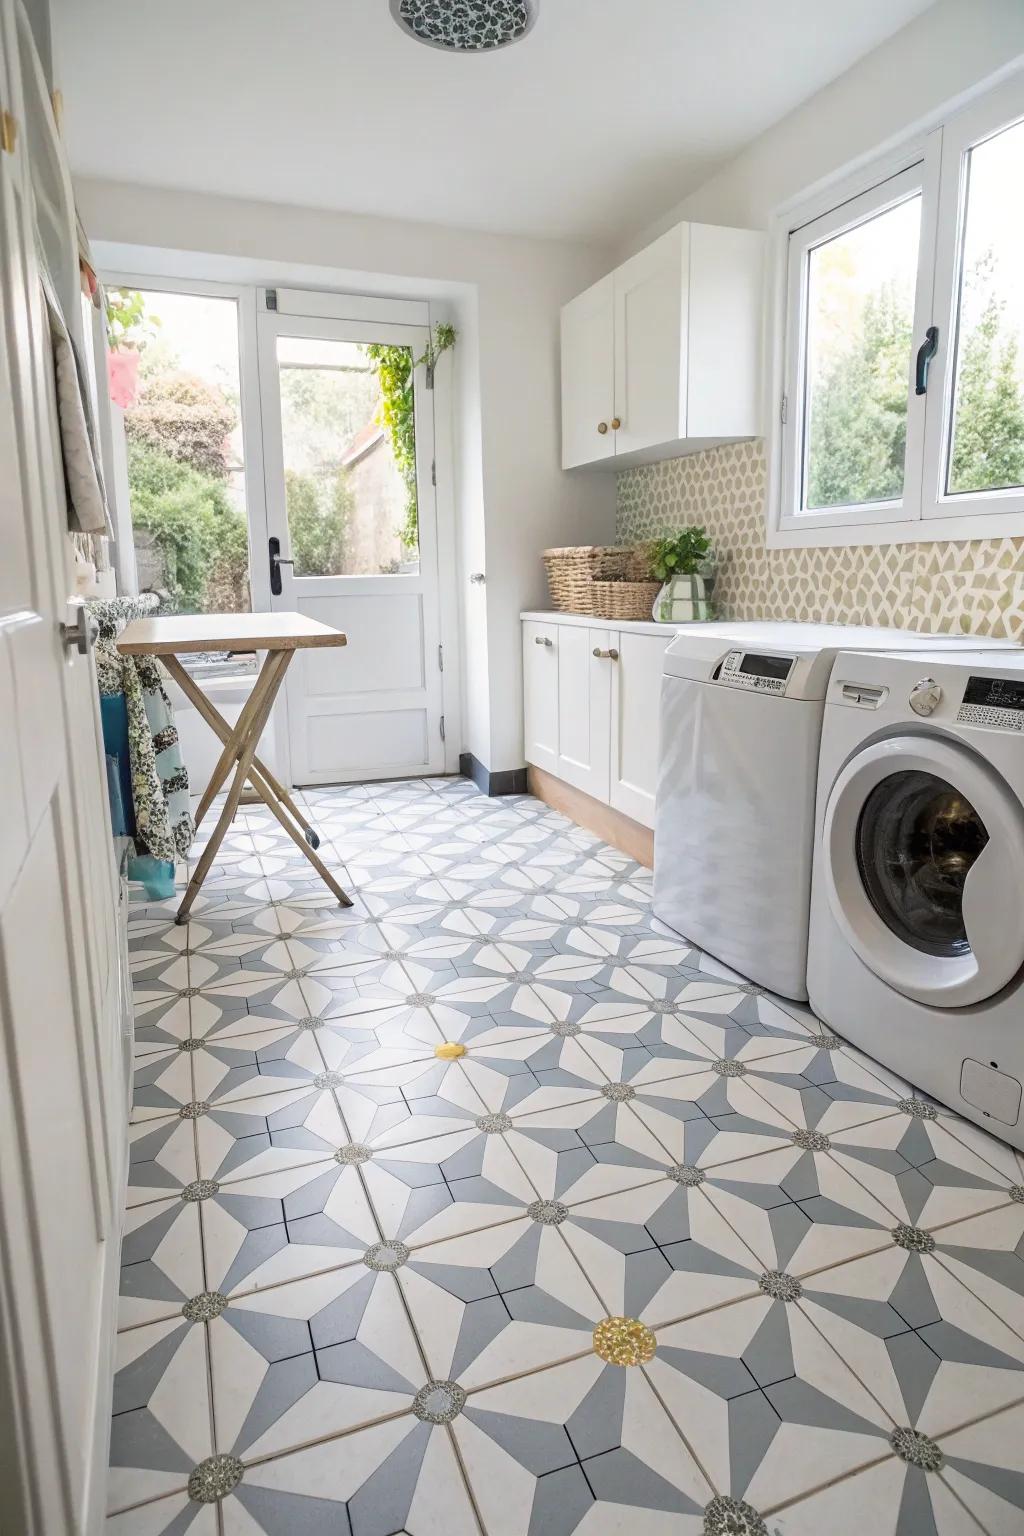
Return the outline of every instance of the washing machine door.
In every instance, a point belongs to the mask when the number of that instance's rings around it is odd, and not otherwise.
[[[996,771],[957,744],[938,737],[909,735],[872,743],[852,758],[836,779],[825,811],[821,851],[825,889],[835,919],[855,953],[876,975],[905,996],[930,1005],[953,1008],[979,1003],[1004,987],[1024,965],[1024,814],[1019,801]]]

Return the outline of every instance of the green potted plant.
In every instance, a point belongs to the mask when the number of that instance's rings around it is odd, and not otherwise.
[[[654,603],[653,618],[660,622],[685,622],[710,619],[711,613],[708,589],[711,583],[711,545],[706,530],[700,527],[691,526],[659,539],[650,546],[651,574],[664,583]]]

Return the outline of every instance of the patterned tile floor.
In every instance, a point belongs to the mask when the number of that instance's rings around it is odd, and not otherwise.
[[[247,811],[234,828],[186,929],[173,926],[173,903],[133,907],[137,1066],[109,1488],[110,1536],[608,1536],[721,1536],[1008,1535],[1024,1530],[1024,1169],[1016,1155],[843,1043],[805,1010],[744,983],[650,919],[650,874],[531,798],[485,799],[465,780],[436,779],[307,793],[311,817],[357,900],[342,912],[264,811]]]

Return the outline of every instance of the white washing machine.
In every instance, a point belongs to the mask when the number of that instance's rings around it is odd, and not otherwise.
[[[789,997],[805,1000],[808,921],[819,741],[826,688],[836,654],[843,649],[892,650],[894,646],[959,651],[969,644],[963,637],[938,637],[890,629],[791,623],[714,623],[684,625],[666,650],[661,705],[661,746],[655,832],[654,914],[664,923],[753,981]],[[1013,642],[991,642],[1011,651]]]
[[[911,1083],[1024,1149],[1024,1055],[1024,654],[982,652],[843,655],[837,657],[827,697],[821,745],[808,973],[811,1005],[833,1028]]]

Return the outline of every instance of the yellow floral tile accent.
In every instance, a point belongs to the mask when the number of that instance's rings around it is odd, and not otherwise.
[[[656,1350],[656,1341],[653,1331],[637,1319],[615,1316],[605,1318],[595,1328],[593,1334],[594,1350],[603,1361],[624,1367],[646,1363],[652,1359]]]
[[[445,1060],[455,1060],[467,1054],[467,1047],[463,1044],[456,1042],[445,1042],[435,1047],[434,1051],[435,1057]]]
[[[1024,537],[809,549],[766,550],[764,531],[766,465],[763,444],[755,440],[627,471],[618,476],[618,537],[621,542],[637,542],[691,523],[704,524],[712,537],[718,560],[716,604],[720,617],[745,620],[792,620],[866,624],[1024,640]]]

